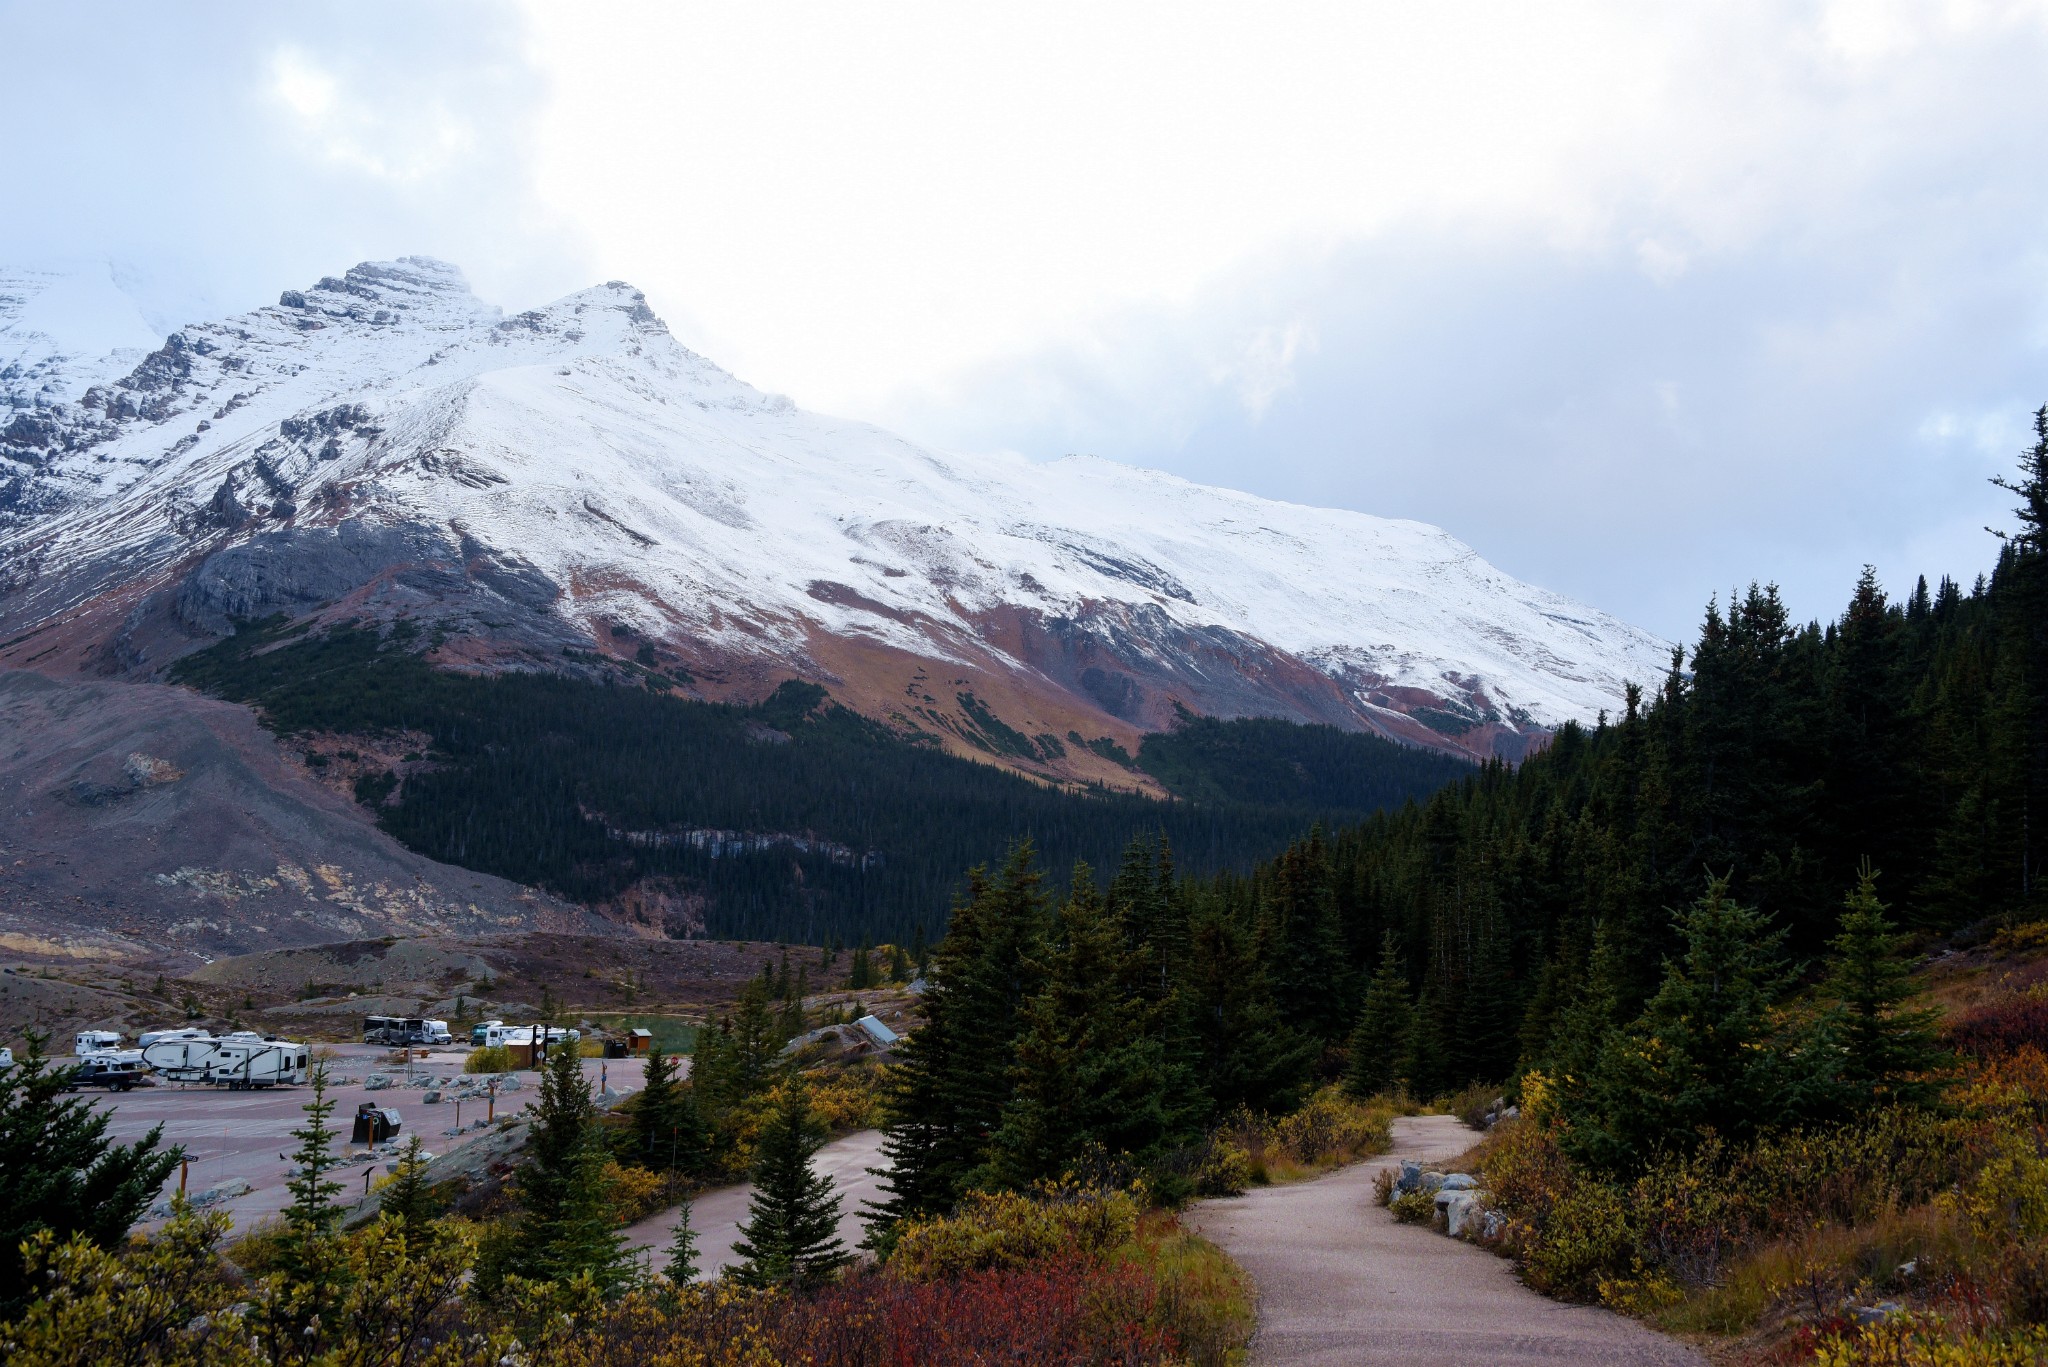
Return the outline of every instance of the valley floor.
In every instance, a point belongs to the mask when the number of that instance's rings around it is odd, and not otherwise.
[[[1468,1149],[1473,1133],[1451,1116],[1395,1119],[1393,1152],[1309,1182],[1255,1189],[1243,1196],[1202,1202],[1187,1223],[1223,1248],[1251,1276],[1259,1291],[1259,1326],[1253,1346],[1253,1362],[1280,1367],[1433,1367],[1437,1364],[1533,1364],[1569,1362],[1589,1366],[1703,1367],[1705,1360],[1689,1348],[1608,1311],[1550,1301],[1516,1281],[1509,1263],[1466,1243],[1397,1224],[1372,1198],[1375,1175],[1405,1157],[1436,1163]]]

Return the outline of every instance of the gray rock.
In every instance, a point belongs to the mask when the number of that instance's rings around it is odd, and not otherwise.
[[[1895,1301],[1884,1301],[1868,1306],[1860,1306],[1853,1309],[1852,1317],[1858,1325],[1872,1325],[1881,1323],[1895,1315],[1904,1313],[1904,1305]]]
[[[1452,1237],[1466,1237],[1476,1231],[1485,1212],[1480,1192],[1468,1189],[1447,1189],[1438,1192],[1434,1203],[1445,1219],[1445,1232]]]
[[[1442,1179],[1440,1190],[1451,1191],[1472,1190],[1477,1188],[1479,1184],[1475,1178],[1468,1174],[1462,1173],[1452,1173]]]
[[[1424,1171],[1420,1174],[1416,1190],[1426,1193],[1435,1193],[1442,1187],[1445,1181],[1445,1174],[1434,1171]]]
[[[366,1079],[364,1085],[367,1090],[376,1090],[389,1089],[393,1084],[393,1080],[386,1074],[372,1073]]]
[[[1422,1172],[1419,1162],[1405,1159],[1400,1162],[1398,1175],[1394,1185],[1394,1191],[1398,1194],[1409,1194],[1419,1190]]]
[[[443,1093],[439,1090],[427,1090],[422,1099],[423,1104],[437,1104],[443,1101]]]

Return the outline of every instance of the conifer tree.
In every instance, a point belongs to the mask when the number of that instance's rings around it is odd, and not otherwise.
[[[292,1155],[293,1171],[286,1184],[292,1199],[285,1209],[278,1253],[279,1292],[268,1301],[261,1316],[261,1328],[274,1360],[311,1362],[326,1349],[350,1282],[349,1262],[336,1237],[344,1208],[335,1199],[344,1186],[329,1175],[341,1160],[332,1150],[333,1134],[326,1124],[336,1105],[327,1095],[328,1073],[323,1063],[311,1075],[312,1099],[301,1108],[307,1120],[290,1134],[300,1142]]]
[[[913,928],[910,950],[910,956],[918,977],[926,976],[929,966],[929,948],[924,924],[920,921]]]
[[[864,935],[851,962],[847,986],[849,990],[859,991],[874,987],[871,941]]]
[[[773,1109],[762,1133],[752,1174],[753,1191],[747,1220],[733,1249],[742,1259],[732,1274],[743,1284],[759,1287],[775,1285],[814,1286],[828,1277],[850,1259],[837,1232],[841,1201],[830,1180],[814,1172],[812,1158],[825,1137],[809,1116],[808,1091],[800,1075],[792,1075],[777,1092]]]
[[[1772,1009],[1792,977],[1779,958],[1784,932],[1770,930],[1762,914],[1733,900],[1726,876],[1710,879],[1706,892],[1679,919],[1685,950],[1668,965],[1664,982],[1633,1026],[1610,1037],[1596,1070],[1579,1130],[1583,1152],[1598,1165],[1613,1170],[1633,1169],[1659,1151],[1690,1149],[1708,1127],[1730,1140],[1741,1141],[1764,1125],[1792,1122],[1812,1106],[1811,1079],[1800,1075],[1796,1044],[1782,1029]]]
[[[563,1046],[548,1058],[528,1145],[528,1159],[519,1176],[518,1191],[522,1207],[512,1245],[510,1263],[501,1270],[536,1280],[566,1281],[587,1273],[599,1289],[610,1292],[623,1285],[631,1273],[613,1218],[596,1107],[575,1049]]]
[[[1361,1013],[1349,1041],[1349,1059],[1345,1079],[1346,1088],[1355,1096],[1366,1097],[1390,1090],[1399,1080],[1402,1063],[1408,1052],[1408,1037],[1412,1012],[1407,981],[1391,930],[1383,935],[1379,965],[1368,987]]]
[[[1939,1012],[1907,1005],[1919,994],[1901,954],[1905,939],[1890,922],[1876,891],[1877,873],[1866,861],[1859,871],[1857,886],[1848,894],[1822,991],[1833,1002],[1833,1022],[1843,1051],[1840,1081],[1847,1103],[1855,1109],[1868,1109],[1894,1102],[1928,1104],[1938,1092],[1939,1084],[1927,1075],[1947,1061],[1936,1034]]]
[[[1454,1083],[1445,1020],[1447,1010],[1443,1001],[1431,984],[1425,983],[1411,1013],[1407,1039],[1408,1046],[1400,1066],[1400,1077],[1411,1094],[1420,1099],[1436,1097],[1449,1090]]]
[[[888,980],[895,983],[907,983],[911,978],[911,966],[909,957],[902,944],[891,944],[888,973]]]
[[[678,1287],[695,1282],[698,1276],[696,1238],[692,1223],[691,1204],[687,1199],[678,1206],[678,1218],[667,1253],[663,1274]]]
[[[1054,919],[1038,973],[1042,985],[1023,1010],[1012,1075],[1014,1090],[994,1139],[988,1180],[1015,1188],[1058,1175],[1089,1146],[1144,1161],[1154,1156],[1185,1121],[1169,1093],[1169,1078],[1156,1008],[1148,1006],[1140,991],[1147,967],[1140,953],[1131,950],[1085,865],[1075,866],[1071,892]]]
[[[923,1001],[925,1024],[897,1048],[882,1146],[889,1165],[877,1173],[885,1199],[867,1204],[868,1246],[886,1253],[902,1220],[950,1211],[988,1157],[989,1143],[1013,1091],[1012,1070],[1023,1004],[1035,989],[1034,955],[1043,932],[1044,900],[1033,848],[1027,840],[1013,847],[995,879],[979,866],[969,871],[965,895],[955,904],[946,936],[933,951]]]
[[[11,1318],[21,1309],[25,1287],[20,1245],[39,1230],[49,1229],[60,1242],[80,1233],[106,1249],[117,1246],[185,1154],[181,1147],[162,1148],[160,1124],[131,1145],[115,1144],[105,1135],[112,1115],[86,1098],[66,1095],[72,1069],[51,1069],[43,1052],[44,1035],[30,1031],[25,1049],[12,1068],[0,1073],[0,1322]]]
[[[1185,1058],[1184,1074],[1205,1094],[1217,1112],[1228,1113],[1241,1107],[1258,1113],[1291,1110],[1305,1093],[1319,1045],[1298,1033],[1283,1021],[1250,931],[1225,909],[1208,905],[1194,917],[1183,984],[1174,997],[1180,1020],[1173,1042]]]
[[[635,1151],[641,1165],[651,1170],[695,1172],[701,1168],[704,1137],[694,1087],[677,1082],[675,1058],[656,1045],[649,1052],[643,1086],[634,1104]]]
[[[385,1216],[403,1219],[410,1231],[423,1232],[438,1211],[440,1203],[427,1179],[429,1164],[420,1135],[410,1136],[402,1152],[391,1182],[384,1188],[380,1201],[380,1210]]]
[[[765,983],[755,980],[743,992],[732,1020],[728,1043],[731,1050],[732,1081],[740,1098],[753,1096],[770,1086],[779,1067],[781,1046]]]
[[[327,1096],[329,1073],[323,1062],[311,1074],[312,1099],[301,1108],[307,1120],[290,1134],[300,1142],[291,1159],[293,1170],[285,1185],[292,1199],[283,1212],[285,1226],[280,1262],[289,1280],[299,1284],[313,1283],[330,1274],[335,1266],[330,1249],[344,1209],[336,1200],[344,1185],[329,1175],[342,1161],[332,1150],[334,1132],[326,1125],[337,1104]]]

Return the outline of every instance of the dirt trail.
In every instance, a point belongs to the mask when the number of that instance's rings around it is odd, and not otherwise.
[[[1706,1360],[1689,1348],[1608,1311],[1550,1301],[1517,1282],[1507,1262],[1461,1241],[1398,1223],[1372,1200],[1374,1176],[1404,1156],[1433,1163],[1468,1149],[1476,1136],[1451,1116],[1396,1119],[1392,1154],[1309,1182],[1254,1190],[1243,1197],[1203,1202],[1189,1221],[1226,1250],[1254,1279],[1260,1298],[1260,1324],[1253,1348],[1253,1362],[1274,1367],[1340,1367],[1563,1363],[1703,1367]]]
[[[868,1130],[846,1135],[822,1147],[812,1161],[816,1171],[831,1178],[841,1198],[841,1218],[838,1233],[849,1251],[855,1251],[864,1233],[860,1220],[862,1202],[880,1199],[885,1194],[867,1170],[881,1165],[880,1131]],[[738,1260],[732,1252],[739,1226],[747,1218],[752,1192],[750,1183],[702,1191],[691,1203],[700,1277],[709,1278]],[[656,1266],[663,1264],[679,1213],[671,1208],[624,1230],[628,1247],[650,1249]]]

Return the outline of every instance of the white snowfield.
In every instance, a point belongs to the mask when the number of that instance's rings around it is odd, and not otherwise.
[[[1407,686],[1454,698],[1479,693],[1516,721],[1549,727],[1620,706],[1625,681],[1653,684],[1669,665],[1668,644],[1605,613],[1506,576],[1438,527],[1277,502],[1088,457],[1053,461],[935,452],[869,425],[823,417],[747,385],[676,343],[636,289],[615,281],[511,318],[474,298],[453,266],[412,258],[365,266],[248,314],[183,329],[136,369],[131,322],[102,291],[79,291],[91,329],[130,348],[111,355],[68,343],[35,291],[62,278],[0,274],[0,359],[34,357],[36,384],[0,385],[0,430],[25,415],[70,435],[0,450],[38,465],[10,523],[0,502],[0,563],[19,556],[41,575],[96,559],[170,563],[209,543],[348,519],[437,525],[538,570],[563,589],[556,611],[584,624],[615,623],[798,659],[811,632],[873,637],[931,658],[987,658],[986,613],[1006,607],[1084,623],[1155,613],[1181,626],[1235,631],[1311,662],[1354,690]],[[207,528],[224,488],[254,518],[229,534]]]

